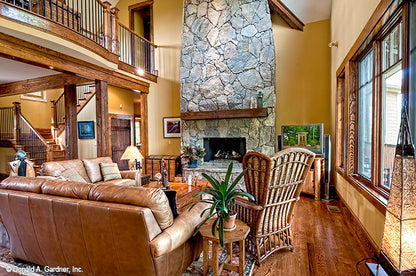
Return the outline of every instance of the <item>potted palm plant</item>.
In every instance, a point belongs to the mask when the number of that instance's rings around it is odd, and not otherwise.
[[[233,165],[232,161],[229,166],[224,180],[221,181],[202,173],[203,177],[207,179],[211,186],[207,186],[204,191],[200,192],[193,197],[196,197],[202,195],[209,195],[209,198],[204,198],[193,203],[189,209],[191,209],[199,202],[203,202],[209,204],[209,207],[205,208],[201,213],[201,218],[206,212],[210,213],[197,229],[195,235],[199,230],[209,219],[213,218],[214,220],[212,226],[212,233],[215,237],[216,228],[218,228],[219,240],[222,247],[224,246],[224,230],[234,229],[234,224],[227,226],[227,224],[233,215],[235,221],[235,212],[229,209],[230,206],[235,204],[234,198],[237,196],[244,196],[254,200],[253,196],[239,188],[235,188],[238,183],[245,174],[246,170],[240,173],[230,185],[230,178],[232,171]]]

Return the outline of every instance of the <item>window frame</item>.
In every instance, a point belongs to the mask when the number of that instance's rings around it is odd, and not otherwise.
[[[404,100],[408,98],[409,77],[408,70],[410,49],[409,42],[409,11],[412,0],[382,0],[352,48],[337,71],[336,124],[336,162],[335,166],[336,172],[342,176],[381,211],[384,213],[390,191],[381,185],[382,144],[382,112],[383,108],[382,97],[382,40],[402,21],[402,43],[401,47],[402,55],[401,59],[403,72],[401,92]],[[358,174],[358,116],[359,62],[373,49],[373,108],[372,115],[373,119],[371,165],[371,181]]]

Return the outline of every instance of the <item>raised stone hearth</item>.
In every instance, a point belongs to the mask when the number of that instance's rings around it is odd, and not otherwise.
[[[264,105],[267,109],[268,117],[197,120],[187,120],[182,122],[182,145],[203,145],[203,138],[211,137],[233,137],[238,138],[242,137],[246,139],[246,151],[253,150],[270,155],[276,151],[275,120],[275,52],[269,6],[267,0],[184,0],[184,19],[182,33],[181,66],[180,70],[181,86],[181,112],[189,112],[245,109],[250,108],[251,101],[256,98],[260,90],[263,94]]]

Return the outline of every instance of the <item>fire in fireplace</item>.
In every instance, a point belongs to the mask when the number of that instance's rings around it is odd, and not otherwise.
[[[223,161],[235,160],[241,163],[243,157],[246,152],[246,139],[242,137],[240,138],[204,138],[204,146],[206,153],[204,160],[206,162],[213,160],[225,160]]]

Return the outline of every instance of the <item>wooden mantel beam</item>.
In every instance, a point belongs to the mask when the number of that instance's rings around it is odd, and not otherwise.
[[[92,81],[89,79],[70,74],[62,73],[48,76],[35,78],[26,80],[13,82],[0,85],[0,96],[8,96],[33,92],[52,89],[62,88],[67,85],[84,83]]]
[[[304,23],[295,15],[279,0],[268,0],[270,8],[274,11],[292,28],[298,30],[303,31]]]

